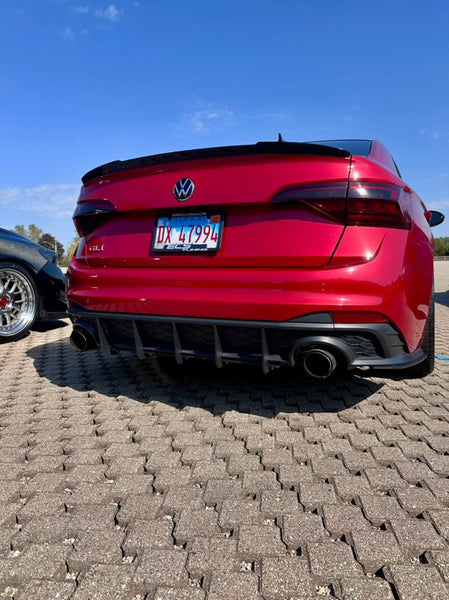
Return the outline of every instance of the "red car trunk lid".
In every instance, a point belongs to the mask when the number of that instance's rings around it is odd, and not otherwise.
[[[96,177],[85,183],[79,201],[80,205],[102,201],[110,203],[115,211],[99,218],[94,228],[86,237],[83,253],[88,263],[93,266],[116,267],[172,267],[319,267],[328,264],[344,231],[344,225],[306,203],[296,202],[276,203],[271,200],[284,189],[312,184],[337,182],[343,184],[348,181],[350,157],[303,155],[260,155],[256,156],[236,156],[184,161],[126,169]],[[163,252],[153,249],[158,217],[192,213],[222,219],[223,226],[219,250],[211,252]],[[182,178],[189,178],[194,184],[193,194],[183,202],[176,199],[173,192],[175,184]]]

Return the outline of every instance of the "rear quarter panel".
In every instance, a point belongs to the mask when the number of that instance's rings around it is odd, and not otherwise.
[[[421,345],[429,311],[433,278],[433,240],[431,230],[424,214],[425,208],[420,198],[398,175],[394,166],[391,170],[384,165],[359,157],[354,157],[350,180],[357,181],[384,182],[399,186],[410,194],[410,201],[408,209],[412,218],[411,230],[383,229],[382,250],[379,254],[379,268],[387,271],[392,268],[396,271],[396,276],[391,278],[391,288],[385,292],[394,304],[393,320],[403,333],[409,349],[412,352]],[[347,228],[342,240],[351,248],[349,237],[356,235],[355,228]],[[380,151],[377,157],[381,159]]]

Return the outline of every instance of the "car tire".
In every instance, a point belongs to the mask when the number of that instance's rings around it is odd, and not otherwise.
[[[36,286],[31,274],[18,264],[12,262],[10,263],[0,263],[0,342],[6,342],[19,340],[26,335],[36,319],[38,308],[38,295]]]
[[[417,365],[406,370],[405,374],[409,377],[414,378],[422,378],[432,373],[434,369],[435,359],[435,307],[434,294],[432,289],[431,301],[429,307],[429,313],[423,343],[421,347],[426,355],[426,359]]]

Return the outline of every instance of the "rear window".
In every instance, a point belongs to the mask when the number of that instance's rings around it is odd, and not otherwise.
[[[371,140],[325,140],[321,141],[317,141],[309,142],[314,144],[323,145],[346,150],[352,154],[363,156],[368,156],[370,152],[372,143]]]

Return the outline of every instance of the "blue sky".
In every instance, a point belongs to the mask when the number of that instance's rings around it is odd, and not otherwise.
[[[71,219],[83,173],[107,161],[181,149],[274,140],[281,131],[285,139],[296,141],[349,137],[381,139],[390,149],[407,183],[413,187],[428,206],[448,214],[446,222],[434,231],[435,236],[449,235],[449,6],[448,0],[358,2],[343,0],[223,0],[207,1],[105,0],[11,0],[3,4],[0,28],[0,137],[0,225],[9,228],[19,224],[35,223],[67,245],[75,233]]]

